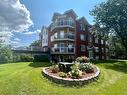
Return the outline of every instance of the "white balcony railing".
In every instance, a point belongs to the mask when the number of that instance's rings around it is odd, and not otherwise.
[[[74,22],[69,20],[61,20],[63,21],[58,21],[53,23],[51,29],[52,30],[55,28],[60,27],[64,27],[68,26],[74,28]]]
[[[74,34],[69,34],[67,33],[62,36],[55,37],[54,35],[53,40],[52,38],[51,42],[61,40],[65,40],[74,41]]]
[[[74,48],[62,47],[55,47],[57,48],[53,47],[51,49],[51,53],[58,53],[62,54],[65,53],[63,54],[67,53],[67,54],[71,53],[75,53],[75,48],[73,47]]]

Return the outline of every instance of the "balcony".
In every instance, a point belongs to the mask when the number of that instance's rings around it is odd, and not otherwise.
[[[66,27],[75,28],[74,22],[72,21],[66,20],[62,20],[64,21],[58,21],[53,23],[51,28],[51,32],[52,31],[56,28]]]
[[[51,40],[51,42],[60,41],[66,41],[64,40],[70,41],[74,41],[74,34],[69,34],[67,33],[63,35],[58,37],[53,37]]]
[[[51,50],[51,54],[75,54],[75,48],[74,47],[70,48],[66,47],[60,47],[54,48],[56,47],[52,47]]]

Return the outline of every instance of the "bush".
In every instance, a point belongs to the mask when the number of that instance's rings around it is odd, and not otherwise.
[[[83,57],[78,57],[76,60],[77,62],[82,63],[86,63],[90,62],[90,59],[85,56],[81,56]]]
[[[20,61],[25,62],[29,62],[33,61],[33,57],[30,55],[24,55],[26,54],[20,56]]]
[[[13,56],[13,61],[16,62],[32,62],[33,60],[33,59],[32,55],[28,54],[18,54]]]
[[[48,55],[34,55],[34,62],[49,62],[49,60]]]
[[[58,65],[54,65],[50,67],[51,72],[54,73],[58,73],[59,70]]]
[[[0,63],[4,63],[11,62],[13,57],[12,56],[12,52],[10,48],[6,46],[0,46]]]
[[[80,78],[78,77],[82,76],[82,72],[78,69],[78,64],[74,64],[71,68],[72,69],[70,73],[69,71],[69,73],[72,79],[73,77],[75,79],[76,78]]]
[[[86,73],[90,73],[94,72],[94,68],[93,68],[92,64],[88,63],[84,64],[80,64],[78,65],[79,69],[80,70],[84,72],[85,70]]]
[[[66,78],[67,76],[67,74],[63,72],[59,72],[58,75],[63,78]]]

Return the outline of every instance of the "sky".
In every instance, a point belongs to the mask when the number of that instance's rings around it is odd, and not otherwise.
[[[8,43],[16,47],[23,46],[27,46],[34,41],[39,39],[39,32],[40,32],[43,25],[46,26],[48,26],[51,22],[52,17],[54,12],[57,12],[62,13],[68,10],[73,9],[78,16],[79,18],[83,16],[87,19],[90,24],[93,24],[93,18],[89,13],[89,11],[93,9],[95,5],[96,5],[104,1],[105,0],[0,0],[0,22],[3,22],[2,24],[0,23],[0,39],[3,39],[8,45]]]

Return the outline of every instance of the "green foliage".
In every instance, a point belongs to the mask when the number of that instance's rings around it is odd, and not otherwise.
[[[66,78],[67,76],[67,74],[63,72],[59,72],[58,75],[63,78]]]
[[[12,60],[12,52],[10,48],[6,46],[1,46],[0,49],[0,60],[1,64],[3,61],[5,63],[13,61]]]
[[[54,65],[50,67],[50,69],[52,72],[53,73],[58,73],[59,69],[58,65]]]
[[[49,60],[48,55],[34,55],[34,62],[49,62]]]
[[[126,54],[125,47],[121,44],[121,40],[114,34],[115,35],[110,35],[109,40],[108,38],[110,49],[109,47],[110,51],[110,57],[112,58],[119,59],[117,58],[122,59],[123,59],[127,56],[125,56]],[[115,53],[115,54],[114,55],[114,53]]]
[[[33,60],[33,59],[32,55],[28,54],[15,54],[17,55],[13,55],[13,61],[16,62],[32,62]]]
[[[71,68],[72,69],[69,73],[71,77],[75,79],[80,77],[82,74],[82,73],[78,68],[78,64],[74,64]]]
[[[79,64],[78,67],[79,65],[79,70],[83,71],[84,72],[85,70],[86,73],[90,73],[94,72],[94,69],[92,65],[93,64],[87,63],[83,64]]]
[[[85,56],[80,56],[82,57],[78,57],[76,60],[77,62],[82,63],[86,63],[90,62],[90,59]]]
[[[30,45],[31,46],[39,46],[40,43],[39,40],[35,40],[37,41],[33,41]]]
[[[118,35],[116,36],[119,37],[123,46],[125,47],[127,53],[127,6],[126,8],[127,4],[127,0],[107,0],[107,1],[100,4],[95,7],[96,8],[91,11],[91,15],[94,16],[95,20],[95,21],[99,26],[100,27],[103,29],[104,27],[106,30],[107,31],[103,31],[101,32],[105,32],[105,34],[110,34],[114,32]],[[102,31],[97,31],[100,32]]]

